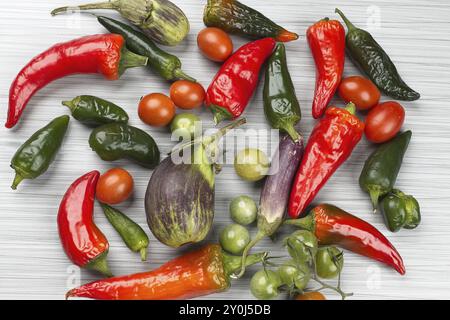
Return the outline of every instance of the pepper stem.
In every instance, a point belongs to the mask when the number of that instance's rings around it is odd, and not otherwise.
[[[314,214],[312,213],[303,218],[297,219],[289,219],[285,221],[284,222],[285,225],[290,225],[313,232],[314,232],[315,226]]]
[[[371,201],[373,208],[373,213],[376,213],[377,211],[379,198],[381,193],[380,190],[374,189],[369,189],[369,193],[371,200]]]
[[[76,107],[76,105],[72,102],[74,101],[62,101],[62,105],[66,106],[67,107],[73,112]]]
[[[224,270],[226,275],[231,278],[234,278],[234,273],[241,269],[242,265],[242,256],[236,256],[230,255],[224,252],[222,252]],[[254,254],[248,256],[245,263],[245,268],[258,263],[264,262],[267,257],[268,253],[266,252]]]
[[[125,48],[125,46],[124,46],[121,51],[121,55],[119,65],[119,76],[123,74],[125,70],[130,68],[146,66],[148,62],[148,57],[142,56],[134,53]]]
[[[99,272],[105,276],[107,277],[111,277],[113,276],[110,270],[109,269],[108,264],[106,259],[107,251],[106,251],[90,262],[86,265],[86,268],[92,270]]]
[[[358,29],[352,24],[354,23],[351,23],[340,9],[336,8],[335,11],[335,13],[339,14],[340,16],[343,20],[346,25],[349,32],[355,29]]]
[[[22,182],[25,178],[17,172],[16,172],[11,188],[14,190],[16,190],[18,185]]]
[[[61,13],[66,13],[73,10],[73,11],[77,10],[78,11],[90,10],[101,9],[113,9],[113,10],[117,9],[117,6],[113,3],[115,2],[108,1],[106,2],[94,3],[75,6],[70,6],[60,7],[55,9],[51,11],[51,15],[54,16]]]
[[[288,124],[289,125],[285,125],[287,126],[283,128],[284,130],[291,138],[295,143],[299,142],[301,136],[295,129],[292,124]]]
[[[229,111],[222,107],[213,104],[209,106],[210,109],[213,114],[214,118],[214,122],[216,125],[225,120],[228,120],[232,118],[233,117],[231,113]]]
[[[197,81],[197,80],[191,77],[182,71],[182,70],[178,68],[174,70],[173,74],[175,79],[180,79],[190,81],[196,83]]]
[[[242,254],[241,263],[241,268],[239,272],[239,273],[231,275],[232,278],[237,279],[241,278],[244,274],[246,269],[248,256],[249,251],[261,240],[266,236],[265,232],[259,229],[255,237],[248,244],[245,248]]]
[[[140,251],[141,260],[144,261],[148,260],[147,259],[147,247],[143,247],[145,248],[141,248]]]
[[[356,107],[354,103],[351,102],[347,104],[345,108],[345,110],[347,110],[350,114],[354,115],[356,112]]]

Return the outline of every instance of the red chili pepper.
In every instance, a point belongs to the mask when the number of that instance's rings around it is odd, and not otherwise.
[[[66,294],[66,298],[71,297],[83,297],[106,300],[144,300],[189,299],[225,290],[229,287],[231,274],[241,268],[241,257],[231,256],[224,253],[219,245],[211,244],[200,249],[183,255],[170,261],[153,271],[118,277],[96,281],[71,290]],[[250,265],[264,260],[265,254],[250,255],[246,264]]]
[[[106,276],[111,276],[106,260],[106,256],[109,248],[109,244],[105,236],[94,223],[93,218],[93,211],[96,186],[100,175],[99,171],[93,171],[84,175],[78,179],[69,187],[62,200],[60,205],[57,219],[60,237],[62,245],[67,255],[72,262],[79,266],[98,271]]]
[[[271,38],[265,38],[247,44],[238,49],[222,66],[207,90],[206,101],[206,106],[210,108],[214,115],[214,120],[216,124],[226,119],[232,120],[238,118],[244,111],[258,84],[260,70],[263,64],[273,51],[276,44],[275,40]]]
[[[373,226],[365,221],[332,205],[326,204],[321,204],[311,210],[309,215],[302,219],[286,220],[286,224],[294,225],[314,232],[318,240],[321,245],[337,245],[343,248],[386,264],[392,267],[403,276],[406,272],[402,258],[395,248],[384,235]]]
[[[340,166],[351,154],[355,147],[361,139],[364,131],[364,124],[354,115],[355,111],[355,107],[352,102],[344,109],[333,107],[327,109],[325,117],[318,122],[312,132],[307,145],[291,191],[289,205],[289,215],[293,218],[297,218],[312,201],[323,186]]]
[[[345,58],[345,29],[339,21],[326,18],[308,28],[307,33],[307,37],[310,48],[316,64],[316,85],[315,94],[312,107],[312,114],[315,119],[322,117],[325,111],[337,89],[341,81],[344,68]]]
[[[70,75],[83,73],[84,74],[90,74],[99,73],[104,75],[107,80],[117,80],[120,76],[127,68],[146,65],[148,58],[137,55],[127,50],[124,45],[125,42],[122,36],[114,34],[97,35],[89,36],[56,45],[32,59],[17,75],[10,88],[8,117],[5,126],[8,128],[15,126],[29,101],[36,92],[51,82],[60,78]]]

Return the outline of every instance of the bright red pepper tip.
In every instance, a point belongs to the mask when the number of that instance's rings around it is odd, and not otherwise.
[[[299,37],[299,35],[295,33],[285,30],[284,30],[280,33],[279,33],[276,39],[277,41],[284,42],[288,42],[297,40]]]

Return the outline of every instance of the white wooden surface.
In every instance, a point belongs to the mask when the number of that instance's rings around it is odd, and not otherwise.
[[[450,135],[449,111],[450,53],[450,3],[446,0],[357,1],[293,0],[268,1],[244,0],[250,5],[267,14],[280,24],[300,34],[301,40],[288,44],[288,61],[304,116],[301,126],[303,132],[308,135],[314,123],[309,113],[314,85],[314,66],[304,35],[307,27],[325,16],[335,18],[334,9],[337,4],[354,23],[371,31],[391,56],[407,82],[422,94],[422,100],[404,104],[408,112],[405,127],[413,130],[413,138],[396,186],[418,198],[422,206],[423,224],[416,230],[389,234],[379,215],[372,215],[368,198],[358,187],[357,180],[364,160],[372,149],[365,140],[360,144],[350,159],[336,174],[321,192],[317,200],[333,203],[367,220],[384,231],[397,247],[405,261],[407,274],[403,277],[382,265],[347,252],[342,287],[355,293],[353,299],[401,299],[450,298],[450,213],[449,179]],[[131,123],[152,133],[164,153],[173,145],[166,131],[148,128],[139,121],[136,112],[138,97],[151,92],[167,92],[169,85],[145,70],[131,70],[118,82],[107,82],[96,76],[75,76],[61,80],[45,88],[31,101],[20,125],[12,131],[0,128],[0,299],[62,299],[66,290],[78,282],[84,283],[96,279],[96,275],[85,271],[77,273],[62,251],[57,234],[56,215],[59,202],[68,185],[79,176],[92,169],[107,170],[114,165],[102,162],[90,149],[87,142],[89,129],[72,120],[66,141],[55,162],[46,174],[37,180],[24,182],[15,193],[9,187],[14,174],[9,165],[11,157],[22,142],[52,118],[69,112],[59,102],[80,94],[97,95],[111,100],[125,107],[131,116]],[[44,1],[19,0],[3,2],[0,14],[0,102],[2,106],[0,121],[5,122],[9,85],[22,66],[32,57],[55,43],[90,34],[105,32],[90,15],[50,17],[49,11],[56,6],[81,4],[85,1],[73,0]],[[148,263],[141,263],[137,255],[129,252],[97,207],[96,221],[109,238],[111,246],[109,260],[114,274],[132,273],[154,268],[179,253],[160,244],[152,236]],[[175,1],[186,13],[191,22],[191,31],[187,40],[178,47],[167,49],[181,57],[186,71],[207,86],[219,66],[202,57],[196,46],[196,34],[203,27],[202,16],[204,1],[196,0]],[[215,240],[221,227],[229,222],[228,205],[231,198],[240,194],[249,194],[258,200],[260,187],[239,180],[229,165],[217,179],[216,221],[210,239]],[[113,164],[125,166],[135,176],[136,188],[134,198],[121,207],[147,230],[143,205],[143,196],[151,173],[127,162]],[[261,87],[245,115],[249,123],[246,128],[266,126],[262,111]],[[228,292],[208,296],[212,299],[251,298],[248,286],[249,277],[234,283]],[[258,249],[271,249],[275,256],[282,253],[279,242],[275,244],[265,240]],[[351,62],[347,62],[345,75],[358,73]],[[208,128],[212,126],[210,112],[201,111]],[[242,38],[234,38],[236,47],[244,43]]]

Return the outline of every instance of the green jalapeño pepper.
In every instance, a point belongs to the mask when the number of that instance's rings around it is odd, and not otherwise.
[[[45,173],[53,161],[62,143],[68,127],[70,116],[64,115],[53,120],[47,125],[33,134],[17,151],[11,161],[11,167],[15,170],[16,174],[11,187],[14,191],[23,179],[34,179]]]
[[[412,135],[412,131],[407,131],[398,135],[392,140],[378,147],[370,156],[365,163],[364,167],[360,176],[359,181],[361,188],[369,193],[375,212],[378,205],[379,198],[390,192],[393,188],[402,164],[403,159],[408,147]]]
[[[127,48],[133,52],[149,58],[147,65],[166,80],[172,81],[180,79],[196,82],[196,80],[184,73],[181,69],[182,64],[179,58],[161,49],[151,40],[147,36],[141,32],[136,30],[128,25],[119,21],[103,16],[96,17],[101,24],[109,31],[116,34],[122,35],[126,41]]]
[[[289,134],[296,143],[299,139],[299,133],[293,128],[301,120],[301,112],[299,103],[296,96],[295,89],[287,66],[285,44],[279,43],[269,60],[267,65],[263,95],[264,101],[264,109],[267,120],[273,128],[282,130]]]
[[[77,120],[87,125],[96,126],[114,122],[127,123],[129,119],[129,117],[125,110],[109,101],[93,96],[85,95],[76,97],[70,101],[63,101],[62,104],[70,109],[72,116]]]
[[[399,74],[394,64],[388,55],[372,36],[371,34],[364,30],[355,27],[338,8],[336,11],[344,21],[347,27],[348,31],[346,38],[346,47],[352,59],[360,69],[366,73],[372,81],[376,84],[379,89],[389,96],[398,100],[412,101],[420,99],[420,94],[409,87],[403,80]]]
[[[153,138],[148,134],[142,130],[126,124],[120,123],[110,123],[94,129],[90,136],[89,141],[90,146],[100,157],[103,161],[113,161],[126,158],[131,160],[146,168],[153,168],[160,163],[160,152]]]
[[[395,232],[399,231],[401,228],[412,229],[416,228],[420,223],[421,219],[420,212],[420,207],[418,202],[413,196],[404,194],[401,190],[394,189],[381,201],[381,207],[386,225],[390,231]]]
[[[136,223],[119,210],[115,209],[110,206],[105,204],[101,204],[104,213],[108,220],[121,237],[129,249],[134,252],[139,252],[141,256],[142,261],[146,261],[147,253],[147,248],[149,244],[149,239],[147,235],[141,227]]]

